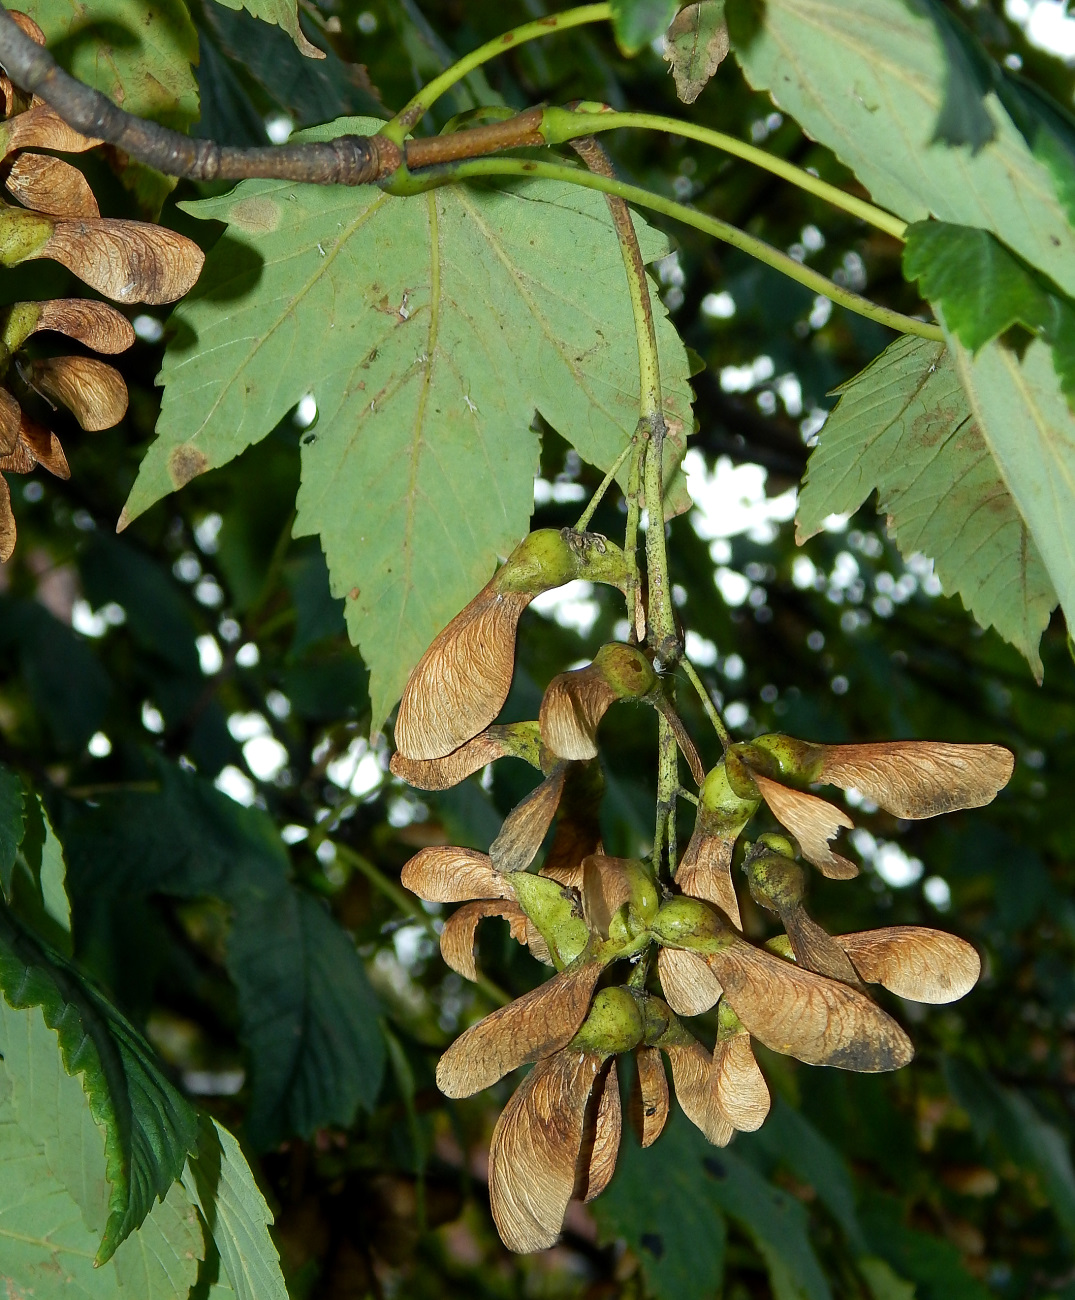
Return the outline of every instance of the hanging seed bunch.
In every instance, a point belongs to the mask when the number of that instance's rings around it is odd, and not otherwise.
[[[946,1003],[966,995],[981,973],[977,951],[958,937],[915,925],[830,936],[805,909],[809,865],[832,879],[851,879],[859,869],[829,843],[851,820],[842,810],[804,788],[822,783],[859,791],[896,817],[914,819],[987,804],[1011,776],[1013,756],[1000,746],[913,742],[821,746],[776,734],[726,746],[722,760],[706,773],[672,704],[669,687],[642,646],[608,643],[587,666],[554,677],[534,722],[494,725],[511,683],[517,620],[534,595],[580,576],[625,589],[626,557],[610,541],[591,534],[543,530],[527,537],[483,590],[437,637],[410,676],[399,711],[392,771],[419,789],[444,789],[500,757],[518,757],[541,771],[542,781],[508,816],[487,854],[456,847],[424,848],[403,867],[402,884],[426,901],[461,904],[444,924],[440,948],[447,964],[472,981],[477,978],[475,943],[479,922],[492,915],[508,921],[512,937],[555,971],[548,981],[468,1028],[440,1058],[436,1081],[449,1098],[472,1096],[527,1063],[534,1065],[500,1116],[492,1136],[489,1171],[492,1212],[503,1241],[516,1252],[543,1249],[557,1240],[570,1198],[593,1199],[607,1184],[615,1168],[623,1118],[616,1058],[635,1055],[630,1115],[645,1147],[659,1137],[670,1107],[665,1057],[680,1106],[709,1141],[721,1146],[764,1123],[771,1102],[751,1041],[807,1063],[864,1072],[898,1070],[914,1056],[907,1033],[867,993],[873,983],[915,1002]],[[598,818],[603,786],[597,736],[605,712],[620,701],[654,707],[668,723],[698,787],[695,832],[673,873],[660,876],[660,849],[650,861],[609,857],[602,848]],[[784,931],[761,948],[744,938],[732,864],[739,859],[743,887]],[[741,837],[763,804],[787,833]],[[715,1010],[706,1030],[683,1022]],[[551,847],[535,870],[538,854],[555,820]]]
[[[39,98],[26,96],[0,75],[3,119],[0,123],[0,264],[7,267],[42,257],[58,261],[98,292],[123,304],[162,304],[176,300],[192,287],[201,270],[204,255],[192,241],[165,228],[140,222],[101,218],[95,198],[82,173],[66,161],[36,150],[81,153],[101,143],[73,131]],[[0,472],[23,474],[38,464],[63,479],[71,474],[59,439],[25,412],[22,403],[31,392],[53,407],[58,403],[68,408],[85,431],[112,428],[127,411],[127,389],[117,369],[95,358],[80,355],[29,359],[21,351],[32,336],[46,330],[62,334],[101,354],[117,354],[132,345],[135,335],[127,318],[110,305],[89,299],[60,299],[43,302],[19,302],[0,311]],[[7,481],[0,473],[0,562],[10,558],[17,540]],[[11,12],[23,31],[43,46],[44,34],[27,15]]]

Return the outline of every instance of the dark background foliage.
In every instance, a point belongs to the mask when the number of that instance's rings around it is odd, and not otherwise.
[[[476,989],[447,972],[435,948],[437,918],[399,889],[399,868],[417,847],[446,840],[485,846],[533,777],[511,763],[442,796],[417,797],[386,774],[386,742],[369,739],[365,668],[348,642],[316,540],[290,541],[301,426],[291,416],[262,444],[156,507],[118,538],[112,530],[155,421],[161,326],[147,313],[135,349],[118,360],[131,390],[131,413],[118,429],[86,436],[57,413],[74,476],[12,479],[20,547],[0,573],[0,757],[42,792],[66,847],[77,958],[149,1037],[176,1080],[241,1137],[277,1215],[275,1234],[294,1297],[433,1296],[896,1297],[1075,1296],[1075,1183],[1068,1151],[1075,1124],[1075,802],[1071,798],[1075,688],[1066,635],[1058,616],[1044,640],[1045,686],[1036,688],[1021,657],[934,590],[925,567],[904,564],[871,509],[797,550],[788,522],[715,540],[690,516],[672,525],[672,563],[682,621],[703,640],[698,658],[743,736],[774,728],[822,741],[917,737],[1004,742],[1018,755],[1014,780],[990,808],[911,825],[861,806],[856,813],[867,870],[851,885],[813,879],[814,914],[836,932],[895,923],[937,924],[971,939],[985,958],[979,989],[953,1008],[897,1007],[918,1045],[916,1063],[892,1077],[860,1077],[760,1056],[777,1102],[765,1128],[717,1152],[678,1116],[648,1153],[626,1133],[616,1180],[591,1213],[571,1212],[562,1246],[531,1259],[508,1256],[492,1229],[483,1171],[489,1131],[507,1089],[448,1104],[432,1082],[438,1052],[502,990],[526,992],[540,969],[491,922],[479,954],[491,986]],[[711,466],[763,465],[771,497],[798,481],[826,393],[865,365],[890,340],[884,329],[837,310],[827,316],[807,291],[692,231],[674,230],[677,255],[659,268],[666,304],[705,367],[696,377],[697,447]],[[303,13],[304,29],[329,55],[314,65],[278,30],[208,1],[193,6],[200,36],[201,134],[238,144],[263,142],[274,117],[302,127],[348,113],[388,114],[443,65],[542,5],[331,0]],[[916,310],[892,241],[751,167],[675,139],[621,133],[607,140],[620,175],[718,214],[897,309]],[[588,28],[497,60],[448,99],[432,128],[475,104],[604,99],[616,106],[676,113],[672,80],[656,52],[625,62],[604,28]],[[604,724],[606,845],[637,852],[652,833],[654,729],[649,716],[623,708]],[[584,606],[586,633],[534,610],[523,618],[511,716],[533,716],[545,682],[611,637],[622,611],[602,592]],[[729,59],[690,114],[850,186],[841,165],[748,89]],[[992,49],[1070,104],[1074,78],[1062,64],[1029,47],[995,2],[952,7]],[[538,527],[569,525],[599,477],[545,429]],[[105,215],[138,215],[103,161],[87,161]],[[65,272],[33,263],[33,297],[64,292]],[[718,749],[684,690],[682,707],[709,763]],[[204,243],[215,235],[168,203],[164,219]],[[623,526],[616,502],[601,507],[594,526],[614,536]],[[6,300],[29,295],[23,271],[4,274]],[[766,920],[746,908],[747,930],[763,938]]]

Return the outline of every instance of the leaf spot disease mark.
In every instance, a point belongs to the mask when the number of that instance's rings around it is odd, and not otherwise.
[[[323,246],[319,241],[316,246],[319,253],[321,257],[325,257],[327,255]]]
[[[242,200],[236,204],[229,217],[229,224],[236,226],[241,230],[252,235],[262,235],[271,233],[277,229],[281,213],[276,203],[264,196],[252,196]]]
[[[351,589],[349,593],[348,598],[352,600],[357,600],[360,594],[360,589],[357,585]]]
[[[168,468],[169,476],[175,488],[179,489],[210,468],[208,457],[198,448],[186,443],[175,447],[168,457]]]
[[[464,402],[468,410],[472,413],[477,413],[478,409],[476,405],[472,400],[469,395],[464,395]]]

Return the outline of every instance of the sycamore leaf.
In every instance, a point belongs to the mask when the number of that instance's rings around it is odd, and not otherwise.
[[[299,25],[297,0],[218,0],[229,9],[244,8],[255,17],[273,25],[278,25],[291,37],[302,54],[314,59],[325,59],[325,53],[307,40]]]
[[[903,1279],[883,1260],[875,1256],[865,1256],[856,1261],[859,1271],[867,1283],[872,1300],[915,1300],[916,1292],[915,1285]]]
[[[752,86],[769,90],[779,107],[791,114],[812,137],[833,150],[867,188],[874,201],[912,222],[928,218],[988,228],[1027,261],[1049,273],[1067,293],[1075,293],[1075,232],[1056,190],[1052,168],[1026,141],[1036,125],[1020,113],[1020,130],[992,88],[965,86],[964,95],[977,94],[993,125],[992,137],[978,129],[971,138],[982,146],[948,144],[937,136],[947,102],[950,76],[962,70],[952,64],[950,20],[932,0],[857,0],[851,22],[845,0],[767,0],[763,7],[746,0],[728,0],[729,22],[735,52]]]
[[[39,796],[33,795],[26,802],[26,830],[18,852],[10,899],[13,909],[33,931],[66,956],[71,955],[71,911],[66,889],[66,871],[62,849]]]
[[[1065,398],[1047,344],[1034,339],[1021,356],[999,341],[990,342],[973,357],[956,338],[949,340],[962,384],[979,428],[1035,544],[1054,587],[1069,627],[1075,626],[1075,415]]]
[[[724,1267],[726,1232],[724,1216],[708,1195],[710,1181],[702,1166],[702,1155],[710,1150],[676,1107],[659,1140],[645,1153],[630,1134],[623,1135],[616,1172],[606,1192],[593,1204],[592,1212],[598,1224],[600,1243],[607,1244],[621,1237],[638,1257],[646,1283],[646,1293],[658,1300],[706,1300],[720,1293]]]
[[[913,1284],[915,1300],[990,1300],[994,1292],[968,1272],[958,1248],[946,1239],[905,1226],[903,1204],[894,1197],[876,1193],[861,1214],[862,1223],[874,1257],[888,1264],[897,1279]],[[892,1286],[892,1277],[879,1278],[876,1270],[873,1278],[889,1285],[879,1293],[883,1300],[904,1300],[906,1289]]]
[[[267,1229],[274,1219],[234,1136],[215,1121],[203,1114],[196,1158],[189,1162],[183,1174],[183,1186],[199,1208],[219,1254],[223,1276],[237,1300],[288,1300],[277,1252]],[[219,1294],[228,1294],[222,1284]]]
[[[157,1198],[165,1196],[194,1146],[196,1123],[193,1110],[161,1073],[147,1044],[101,994],[56,954],[49,957],[0,902],[0,994],[16,1011],[41,1007],[48,1027],[57,1030],[65,1070],[80,1075],[92,1115],[105,1132],[106,1173],[109,1184],[108,1215],[96,1260],[103,1263],[113,1256],[118,1245],[144,1221]]]
[[[198,37],[184,0],[161,0],[150,7],[138,0],[94,0],[92,7],[74,0],[19,0],[21,8],[43,28],[49,48],[61,65],[75,77],[98,90],[127,111],[180,130],[188,129],[199,117],[198,89],[192,66],[199,62]],[[176,182],[138,164],[130,164],[124,171],[125,184],[134,189],[148,211],[158,207]]]
[[[9,896],[18,847],[22,840],[24,832],[24,794],[20,777],[0,764],[0,894]]]
[[[639,1256],[650,1290],[661,1300],[703,1300],[719,1293],[724,1251],[724,1215],[735,1221],[751,1238],[764,1258],[775,1300],[831,1300],[831,1293],[810,1241],[808,1212],[795,1198],[762,1178],[751,1166],[728,1150],[716,1150],[700,1141],[677,1107],[660,1139],[645,1155],[628,1136],[624,1139],[616,1173],[609,1188],[593,1209],[604,1242],[622,1235]]]
[[[0,1218],[0,1267],[10,1293],[52,1300],[61,1296],[81,1300],[170,1300],[187,1294],[195,1280],[205,1245],[197,1212],[177,1182],[166,1188],[144,1221],[102,1266],[93,1261],[108,1214],[109,1188],[106,1171],[106,1133],[96,1122],[78,1076],[66,1073],[59,1036],[46,1023],[40,1007],[14,1009],[0,999]]]
[[[193,215],[226,221],[230,230],[210,255],[199,285],[175,313],[179,331],[164,360],[162,418],[120,522],[128,521],[197,474],[224,463],[269,433],[307,392],[317,400],[318,421],[304,436],[296,534],[320,533],[335,596],[345,596],[348,627],[370,668],[374,728],[398,699],[407,675],[438,631],[466,604],[528,528],[539,441],[530,426],[536,409],[597,467],[611,466],[637,423],[638,380],[633,327],[618,246],[603,196],[542,180],[507,186],[449,186],[418,197],[396,198],[373,188],[320,187],[244,181],[228,195],[190,205]],[[691,417],[687,354],[659,304],[655,312],[671,437],[666,470],[677,464]],[[378,127],[370,119],[345,119],[303,135],[316,140]],[[667,250],[663,238],[638,221],[643,254],[649,261]],[[674,513],[689,502],[678,479],[667,504]]]
[[[636,54],[648,43],[663,36],[673,19],[679,6],[678,0],[611,0],[613,30],[618,45],[623,53],[629,56]]]
[[[748,1164],[728,1151],[704,1152],[702,1163],[711,1180],[710,1197],[750,1235],[766,1263],[775,1300],[832,1300],[832,1293],[810,1241],[809,1218],[803,1205],[795,1198],[767,1181]]]
[[[1075,124],[1070,113],[1045,91],[1026,78],[1010,74],[1001,70],[997,89],[1006,109],[1029,143],[1035,155],[1051,172],[1058,194],[1071,222],[1075,222]]]
[[[724,14],[725,0],[702,0],[686,7],[678,13],[667,31],[665,57],[670,63],[679,99],[689,105],[696,100],[727,54],[729,47],[729,36]]]
[[[908,279],[917,279],[923,295],[941,309],[948,327],[972,353],[1016,324],[1038,334],[1051,346],[1054,364],[1068,402],[1075,404],[1075,304],[1058,287],[1007,249],[995,236],[983,229],[932,221],[912,224],[907,230],[902,266]]]
[[[782,1098],[777,1097],[764,1126],[749,1139],[751,1147],[765,1151],[774,1162],[783,1161],[801,1182],[811,1187],[841,1227],[850,1247],[856,1255],[866,1254],[867,1246],[858,1220],[853,1178],[842,1154],[798,1111]]]
[[[1038,645],[1057,598],[1040,552],[969,407],[951,356],[942,344],[906,336],[896,341],[862,373],[846,384],[809,460],[797,512],[797,539],[801,542],[818,532],[830,513],[854,513],[874,489],[903,555],[919,550],[932,558],[944,591],[959,597],[983,628],[992,626],[1026,656],[1036,675],[1042,674]]]
[[[383,1076],[385,1049],[378,1023],[378,1004],[353,943],[320,901],[293,888],[260,901],[248,900],[237,910],[227,952],[228,966],[238,989],[243,1039],[250,1052],[253,1076],[252,1102],[245,1127],[253,1146],[267,1148],[294,1134],[309,1138],[323,1125],[350,1126],[360,1105],[372,1109]]]
[[[70,73],[112,99],[127,111],[182,130],[198,118],[198,90],[191,65],[198,62],[198,35],[182,0],[167,0],[148,9],[136,0],[94,0],[92,11],[69,0],[20,0],[22,10],[39,24],[54,55]]]
[[[1066,1139],[1061,1130],[1044,1119],[1022,1092],[999,1084],[986,1072],[965,1059],[946,1057],[943,1064],[945,1078],[954,1097],[969,1115],[976,1136],[983,1145],[989,1144],[1000,1158],[1013,1161],[1035,1177],[1051,1205],[1061,1229],[1070,1241],[1075,1241],[1075,1171]]]
[[[350,1124],[359,1105],[371,1106],[380,1084],[384,1050],[378,1023],[379,1009],[352,941],[319,901],[291,884],[289,858],[270,816],[258,808],[245,808],[217,790],[205,778],[159,760],[160,793],[123,791],[71,818],[64,832],[76,912],[110,904],[121,912],[127,900],[161,894],[186,898],[212,896],[231,904],[233,918],[226,959],[239,994],[240,1036],[250,1051],[252,1087],[248,1126],[254,1142],[270,1144],[296,1132],[308,1135],[323,1124]]]

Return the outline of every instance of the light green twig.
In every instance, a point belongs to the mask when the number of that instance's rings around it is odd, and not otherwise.
[[[474,70],[495,57],[532,40],[583,25],[608,19],[611,15],[611,6],[605,2],[578,7],[521,25],[491,40],[462,58],[422,88],[379,133],[399,145],[439,97]]]
[[[685,138],[715,148],[758,166],[902,241],[907,224],[892,214],[866,201],[849,194],[785,160],[727,134],[690,122],[654,114],[610,111],[586,112],[583,106],[576,110],[547,106],[543,113],[541,133],[550,145],[564,143],[579,135],[621,128],[647,129]]]
[[[702,682],[696,670],[686,657],[681,657],[679,664],[698,694],[704,709],[720,740],[723,749],[726,750],[732,742],[727,728],[708,691]]]
[[[584,532],[589,524],[606,491],[625,462],[633,449],[633,443],[629,442],[623,449],[607,472],[575,525],[574,532]]]

